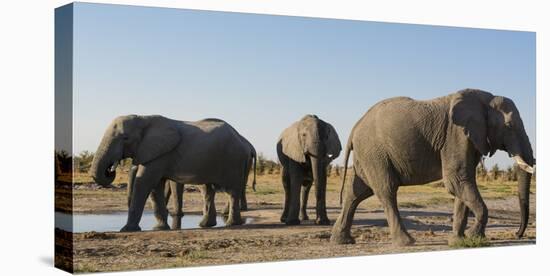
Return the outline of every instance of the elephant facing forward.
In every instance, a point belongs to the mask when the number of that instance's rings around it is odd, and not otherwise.
[[[239,133],[227,123],[218,119],[207,119],[195,122],[179,121],[156,115],[148,116],[129,115],[115,118],[107,129],[97,150],[90,171],[93,178],[100,185],[110,185],[114,179],[116,166],[121,159],[132,158],[133,164],[138,166],[132,190],[127,223],[120,231],[140,231],[139,224],[147,197],[151,194],[155,208],[155,216],[161,220],[160,228],[168,228],[166,220],[168,213],[164,196],[164,184],[167,179],[180,183],[199,184],[211,184],[215,189],[227,192],[230,196],[230,206],[226,225],[237,225],[243,223],[240,212],[240,201],[248,174],[247,163],[250,158],[250,148],[243,142]]]
[[[343,183],[343,207],[332,231],[331,241],[335,243],[354,243],[350,230],[356,208],[360,202],[375,194],[383,205],[388,222],[393,243],[397,245],[409,245],[415,242],[404,228],[397,206],[397,191],[400,186],[423,184],[442,179],[445,187],[454,197],[453,235],[450,242],[463,237],[470,209],[475,214],[475,221],[469,230],[469,236],[484,236],[488,215],[488,210],[479,192],[476,182],[476,167],[483,155],[493,155],[496,150],[504,150],[515,159],[521,169],[518,185],[521,215],[521,226],[516,236],[521,237],[527,225],[529,208],[529,186],[535,160],[529,139],[525,131],[519,112],[512,100],[476,89],[466,89],[450,95],[426,101],[419,101],[404,97],[387,99],[375,105],[356,123],[349,137],[345,153],[346,168],[350,151],[354,150],[353,161],[353,173],[351,183],[345,184],[345,173]]]
[[[282,167],[282,181],[285,193],[284,210],[280,220],[288,225],[300,224],[300,220],[308,220],[307,211],[307,205],[308,195],[313,182],[315,183],[316,201],[316,224],[329,225],[330,221],[327,216],[326,206],[327,167],[340,153],[342,148],[336,131],[333,126],[314,115],[307,115],[283,131],[277,144],[277,154]],[[301,208],[300,205],[300,192],[301,194]]]

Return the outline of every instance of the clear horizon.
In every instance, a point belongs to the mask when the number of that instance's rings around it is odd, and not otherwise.
[[[107,126],[115,116],[130,114],[158,114],[178,120],[193,121],[211,117],[223,119],[232,125],[269,159],[276,160],[275,144],[282,130],[306,114],[315,114],[335,127],[344,146],[351,128],[370,107],[380,100],[396,96],[406,96],[418,99],[428,99],[446,95],[465,88],[476,88],[511,98],[518,107],[534,150],[536,150],[535,119],[535,33],[525,32],[313,18],[98,4],[74,3],[74,112],[74,152],[95,151]],[[506,153],[498,152],[484,164],[489,168],[497,162],[502,169],[513,163]],[[342,165],[342,154],[333,164]]]

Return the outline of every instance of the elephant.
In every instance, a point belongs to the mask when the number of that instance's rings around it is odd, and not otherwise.
[[[240,201],[248,174],[250,155],[250,147],[242,141],[241,136],[231,125],[221,119],[206,119],[194,122],[173,120],[159,115],[127,115],[115,118],[107,128],[94,157],[90,172],[96,183],[105,186],[110,186],[116,175],[116,167],[119,161],[126,158],[132,158],[132,164],[137,166],[137,171],[133,180],[127,223],[120,231],[141,231],[139,224],[147,197],[151,194],[155,211],[155,217],[161,222],[157,224],[156,229],[168,229],[166,202],[164,196],[165,180],[171,180],[179,183],[200,184],[209,184],[208,195],[213,197],[214,189],[226,192],[230,195],[230,205],[228,217],[226,221],[227,226],[239,225],[243,223],[240,212]]]
[[[408,234],[402,222],[397,205],[397,191],[400,186],[424,184],[441,179],[446,189],[454,198],[452,234],[449,239],[450,244],[464,237],[469,212],[472,211],[476,220],[465,235],[484,237],[488,216],[488,210],[477,187],[476,178],[476,167],[481,157],[487,155],[491,156],[498,150],[506,151],[517,163],[521,169],[518,184],[521,218],[521,225],[516,237],[521,237],[527,227],[529,207],[529,188],[535,162],[531,145],[518,110],[511,99],[476,89],[464,89],[446,96],[424,101],[415,100],[407,97],[390,98],[382,101],[371,107],[352,129],[345,150],[345,169],[348,164],[349,154],[353,149],[352,181],[346,185],[344,172],[342,184],[343,193],[343,204],[339,216],[332,229],[331,242],[338,244],[355,243],[350,230],[355,210],[360,202],[375,194],[382,204],[388,223],[393,244],[397,246],[412,245],[416,241]]]
[[[321,225],[330,225],[330,221],[327,216],[326,205],[327,167],[340,154],[342,147],[336,131],[332,125],[320,119],[315,115],[306,115],[300,120],[294,123],[283,131],[278,140],[276,147],[279,160],[282,166],[282,181],[285,193],[284,208],[280,221],[288,225],[296,225],[309,219],[306,211],[309,191],[314,181],[316,193],[316,218],[315,223]],[[300,193],[301,195],[301,207],[300,204]]]
[[[172,218],[172,224],[171,229],[181,229],[181,220],[184,215],[183,210],[183,203],[184,183],[180,183],[170,180],[166,180],[165,184],[164,195],[166,207],[172,199],[174,212],[171,214]],[[212,227],[217,224],[216,217],[214,197],[210,191],[215,191],[215,187],[210,184],[206,184],[201,188],[201,192],[204,198],[203,217],[199,225],[201,227]],[[256,179],[256,151],[252,144],[245,138],[241,136],[242,141],[249,147],[250,158],[247,162],[246,171],[249,172],[253,162],[254,164],[254,177],[252,185],[254,191],[255,191]],[[130,206],[133,184],[138,166],[132,166],[129,172],[128,185],[128,209]],[[240,200],[240,211],[247,211],[246,191],[246,188],[244,188]],[[162,228],[162,218],[157,218],[158,226],[154,226],[154,230],[166,230],[166,228]],[[229,200],[223,211],[224,215],[229,213],[230,203]],[[248,183],[248,174],[247,172],[245,183]]]

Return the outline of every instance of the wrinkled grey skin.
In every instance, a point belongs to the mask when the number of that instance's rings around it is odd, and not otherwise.
[[[180,183],[170,180],[166,180],[164,193],[167,207],[171,199],[174,211],[171,215],[172,217],[172,222],[171,229],[181,229],[181,220],[184,215],[183,210],[183,203],[184,183]],[[200,189],[204,199],[203,212],[203,217],[199,224],[200,227],[212,227],[217,224],[216,220],[215,195],[211,193],[215,191],[215,187],[211,184],[206,184]],[[254,177],[252,185],[254,191],[255,191],[256,179],[256,151],[252,144],[245,138],[241,136],[242,140],[249,148],[250,159],[247,160],[246,167],[246,171],[249,172],[254,161]],[[129,173],[128,194],[128,207],[130,207],[131,197],[133,184],[133,180],[137,172],[137,166],[132,166]],[[240,199],[240,207],[241,211],[247,211],[246,190],[246,186]],[[168,230],[162,225],[163,218],[157,218],[157,224],[152,230]],[[222,213],[226,215],[229,214],[230,202],[229,200]],[[247,172],[245,183],[248,183],[248,174]],[[158,213],[157,209],[154,214]],[[154,206],[158,206],[156,203]]]
[[[306,212],[309,191],[314,181],[316,193],[316,224],[325,225],[331,225],[326,213],[326,189],[327,167],[332,160],[338,157],[342,148],[336,131],[330,124],[313,115],[307,115],[283,131],[277,143],[277,154],[282,167],[282,181],[285,192],[284,210],[280,220],[288,225],[295,225],[309,219]]]
[[[129,115],[115,118],[107,129],[97,150],[90,171],[91,175],[99,185],[109,186],[115,178],[115,168],[119,161],[126,158],[132,158],[133,164],[138,166],[131,190],[127,224],[120,231],[140,231],[139,223],[147,197],[151,194],[157,219],[161,221],[156,229],[168,229],[166,202],[164,193],[165,183],[167,179],[180,183],[199,184],[210,184],[218,190],[227,192],[230,196],[230,208],[226,226],[243,224],[240,212],[240,201],[248,173],[246,165],[250,157],[249,148],[242,140],[240,134],[226,122],[218,119],[207,119],[195,122],[177,121],[156,115],[148,116]]]
[[[523,170],[518,180],[521,215],[521,227],[516,235],[521,236],[527,224],[529,205],[529,183],[535,160],[529,139],[526,133],[519,113],[512,100],[479,90],[467,89],[450,95],[426,101],[419,101],[404,97],[387,99],[375,105],[356,123],[349,137],[345,155],[346,168],[350,151],[354,150],[352,182],[345,184],[345,173],[343,183],[344,189],[342,210],[332,230],[331,242],[341,244],[354,242],[350,230],[355,210],[360,202],[375,194],[383,205],[394,245],[400,246],[413,244],[414,240],[405,230],[398,210],[396,197],[399,186],[422,184],[441,179],[447,189],[455,198],[453,224],[453,233],[450,242],[464,237],[468,214],[470,210],[475,214],[475,222],[468,231],[468,236],[484,236],[488,215],[486,206],[478,190],[476,182],[476,167],[483,155],[492,155],[497,150],[503,150],[509,153],[518,163]]]

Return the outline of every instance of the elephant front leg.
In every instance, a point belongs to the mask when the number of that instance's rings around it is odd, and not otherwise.
[[[343,204],[341,212],[333,227],[331,237],[330,239],[331,243],[340,244],[352,244],[356,242],[351,235],[351,227],[355,211],[360,202],[361,202],[374,194],[372,189],[356,176],[354,176],[351,187],[347,186],[345,187]]]
[[[467,206],[457,197],[455,197],[454,201],[453,224],[453,231],[452,235],[449,239],[449,245],[453,244],[459,240],[464,238],[464,232],[467,225],[469,210]]]
[[[201,190],[203,194],[204,199],[203,206],[203,217],[199,225],[201,227],[214,227],[217,223],[216,219],[215,194],[215,190],[214,185],[210,184],[206,184]]]
[[[160,181],[160,183],[152,190],[151,194],[154,212],[154,215],[158,223],[153,227],[153,230],[171,230],[167,223],[168,211],[166,207],[166,199],[164,195],[165,191],[165,187],[168,183],[164,181]]]
[[[159,182],[161,177],[155,170],[154,166],[151,165],[147,167],[140,165],[133,183],[132,194],[130,202],[130,206],[128,212],[128,217],[126,225],[120,230],[122,232],[141,231],[139,225],[147,198],[153,189]]]
[[[280,221],[285,224],[288,214],[289,205],[290,197],[290,177],[288,173],[288,169],[286,169],[283,165],[281,174],[282,176],[282,182],[284,190],[284,202],[282,216],[281,214]]]
[[[127,196],[127,204],[129,210],[131,202],[131,201],[133,194],[133,190],[136,174],[137,174],[138,166],[132,165],[128,173],[128,177]]]
[[[315,224],[322,225],[329,225],[332,223],[331,222],[328,218],[326,208],[326,182],[323,183],[325,184],[318,184],[315,186],[316,190],[316,212],[317,218],[316,216]]]
[[[485,237],[485,231],[486,225],[488,221],[488,210],[474,182],[463,182],[462,189],[458,195],[463,203],[474,213],[475,217],[475,221],[473,225],[469,228],[467,232],[467,236],[472,237],[478,236],[479,237]],[[467,217],[467,213],[463,215]]]
[[[301,198],[300,220],[301,221],[305,221],[309,220],[309,218],[307,214],[307,204],[309,192],[312,185],[312,182],[310,182],[306,181],[302,187]]]

